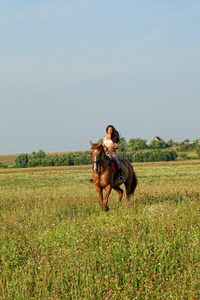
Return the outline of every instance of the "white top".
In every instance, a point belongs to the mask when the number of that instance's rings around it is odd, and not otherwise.
[[[115,146],[115,144],[112,140],[108,139],[107,139],[106,135],[104,141],[104,146],[108,147],[109,146]]]

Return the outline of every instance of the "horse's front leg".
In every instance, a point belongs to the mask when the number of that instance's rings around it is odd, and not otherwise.
[[[103,209],[103,189],[99,186],[95,186],[96,188],[96,190],[99,196],[99,200],[101,208]]]
[[[113,187],[113,188],[117,193],[118,191],[119,199],[117,207],[118,209],[123,196],[123,190],[119,187]]]
[[[103,209],[104,211],[108,211],[109,208],[107,204],[108,204],[108,198],[110,194],[112,187],[111,185],[107,185],[105,188],[105,196],[103,200]]]

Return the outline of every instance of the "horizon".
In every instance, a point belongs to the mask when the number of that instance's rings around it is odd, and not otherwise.
[[[67,150],[69,151],[64,150],[60,150],[56,151],[52,150],[53,151],[47,151],[44,149],[36,147],[35,150],[26,151],[18,152],[0,153],[0,155],[9,155],[32,154],[32,152],[38,152],[40,150],[44,151],[46,154],[55,153],[62,153],[75,152],[79,152],[90,151],[90,147],[91,148],[89,145],[88,149],[78,150]],[[192,143],[196,141],[196,140],[200,140],[200,139],[197,138],[192,140],[187,138],[187,139],[181,140],[179,141],[172,139],[176,145],[176,143],[181,144],[179,143],[183,142],[188,139],[188,140]],[[148,146],[149,146],[151,141],[159,135],[155,136],[150,140],[144,139],[141,140],[145,140]],[[128,144],[129,140],[131,139],[135,139],[139,138],[131,137],[128,141],[125,137],[121,136],[120,138],[125,138],[126,143]],[[166,143],[171,140],[166,140],[161,136],[158,137],[161,137]],[[98,140],[94,142],[97,142],[101,139],[96,139]]]

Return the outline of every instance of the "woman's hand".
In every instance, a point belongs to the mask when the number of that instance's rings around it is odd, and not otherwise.
[[[106,147],[108,151],[110,151],[114,150],[114,147],[113,146],[109,146],[107,147]]]
[[[114,149],[114,147],[110,146],[104,146],[104,150],[107,151],[113,151]]]
[[[108,146],[107,149],[108,151],[112,151],[118,149],[118,144],[117,146],[116,142],[114,146]]]

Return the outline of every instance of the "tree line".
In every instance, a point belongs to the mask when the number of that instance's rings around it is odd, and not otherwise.
[[[32,154],[22,154],[18,156],[15,160],[15,165],[13,165],[17,168],[37,167],[56,166],[62,166],[83,165],[87,165],[92,163],[90,153],[90,151],[78,152],[59,154],[52,155],[48,155],[42,150],[37,151],[39,152],[32,152]]]
[[[191,149],[195,149],[199,158],[200,156],[200,146],[197,140],[191,143],[188,139],[179,144],[174,142],[172,139],[167,142],[160,140],[162,141],[152,140],[149,145],[146,140],[139,138],[133,138],[127,143],[124,137],[122,137],[119,143],[119,147],[117,151],[117,156],[123,157],[127,159],[131,162],[142,162],[165,161],[171,161],[176,160],[178,155],[176,150],[174,148],[178,147],[177,149],[182,151]],[[19,168],[36,167],[43,166],[41,167],[52,166],[63,166],[84,165],[88,165],[92,164],[91,158],[90,151],[80,151],[54,155],[46,154],[42,149],[37,152],[32,152],[32,154],[21,154],[15,159],[15,163],[14,167]]]

